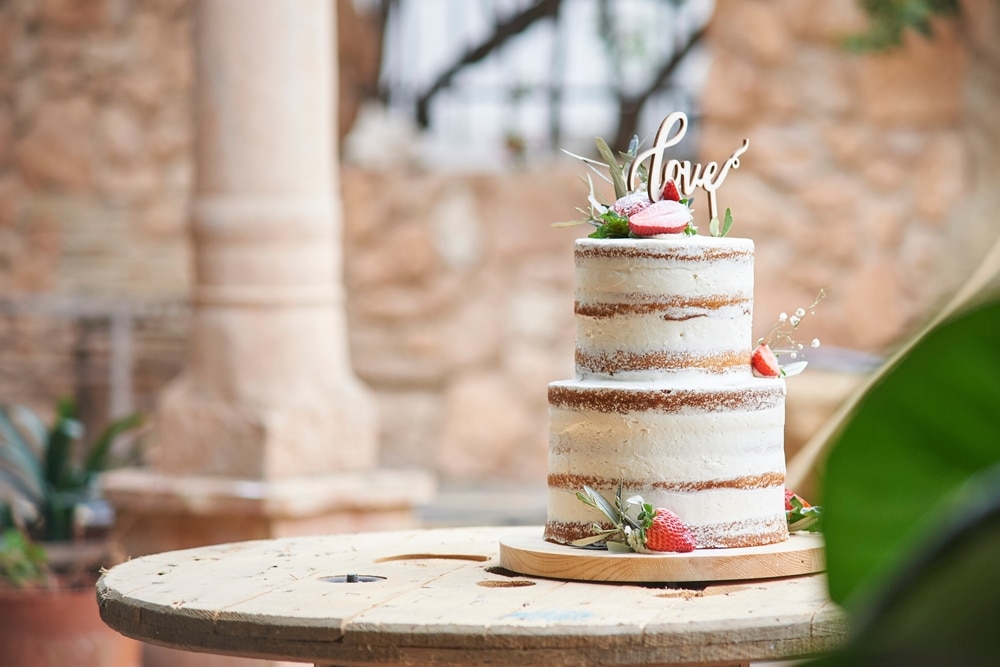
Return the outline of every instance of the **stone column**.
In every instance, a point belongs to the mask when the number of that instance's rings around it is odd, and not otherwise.
[[[150,463],[161,472],[275,479],[373,467],[377,455],[374,405],[354,376],[348,358],[341,283],[339,203],[335,194],[330,5],[326,0],[230,2],[226,0],[204,0],[196,4],[196,169],[192,227],[196,262],[195,313],[188,368],[163,396],[158,422],[159,438]]]
[[[191,226],[195,260],[194,317],[185,372],[161,396],[147,469],[120,471],[105,477],[105,488],[119,515],[118,527],[128,554],[136,555],[208,543],[296,534],[413,526],[413,506],[432,492],[431,480],[423,473],[377,470],[375,403],[352,372],[348,352],[341,275],[341,232],[335,154],[333,4],[325,0],[202,0],[196,3],[196,173]]]

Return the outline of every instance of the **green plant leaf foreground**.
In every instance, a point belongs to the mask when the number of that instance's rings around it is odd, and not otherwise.
[[[864,607],[853,614],[851,640],[832,654],[804,664],[810,667],[854,667],[858,665],[1000,665],[1000,589],[990,584],[996,579],[997,555],[1000,551],[1000,465],[995,465],[967,482],[934,520],[944,528],[929,535],[909,553],[906,562],[890,575]]]
[[[826,539],[830,597],[850,610],[857,609],[904,560],[916,544],[941,529],[939,511],[972,476],[1000,462],[1000,334],[1000,300],[994,299],[953,317],[927,332],[870,388],[833,442],[822,480],[823,529]]]

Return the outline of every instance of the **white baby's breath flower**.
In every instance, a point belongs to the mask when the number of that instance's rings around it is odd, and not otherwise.
[[[776,322],[763,338],[759,339],[758,344],[770,347],[778,357],[784,355],[793,360],[797,360],[806,346],[794,339],[794,334],[800,324],[807,314],[815,314],[814,308],[825,296],[825,292],[821,290],[812,304],[805,308],[797,308],[790,317],[786,312],[780,313]],[[802,371],[806,365],[806,361],[795,361],[794,363],[780,365],[782,373],[786,377]],[[810,343],[810,347],[814,348],[819,347],[819,339],[813,339]]]

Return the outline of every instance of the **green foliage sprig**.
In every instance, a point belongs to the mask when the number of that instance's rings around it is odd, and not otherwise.
[[[613,186],[616,200],[628,194],[625,177],[638,153],[639,145],[639,136],[634,136],[630,142],[628,150],[617,157],[602,137],[595,138],[595,144],[603,162],[565,151],[569,155],[580,160],[600,178]],[[632,236],[628,226],[628,219],[598,200],[593,181],[588,173],[585,181],[589,188],[587,209],[577,208],[584,217],[579,220],[556,223],[552,226],[561,227],[588,223],[598,228],[588,236],[599,239],[624,238]],[[638,172],[641,183],[645,183],[647,175],[646,166],[641,164]]]
[[[0,580],[5,582],[17,588],[42,585],[48,582],[50,577],[46,563],[46,555],[43,548],[27,539],[19,530],[11,528],[3,532],[0,536]]]
[[[901,45],[903,36],[907,29],[913,29],[926,36],[933,35],[932,20],[935,16],[953,16],[958,14],[960,9],[958,0],[858,0],[871,19],[871,23],[867,32],[849,37],[845,44],[848,49],[855,52],[882,52]]]

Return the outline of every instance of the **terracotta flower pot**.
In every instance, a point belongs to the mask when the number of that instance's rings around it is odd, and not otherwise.
[[[101,563],[114,563],[110,543],[106,540],[86,540],[77,542],[44,543],[49,564],[64,574],[55,578],[61,584],[50,587],[0,587],[0,664],[15,667],[52,667],[70,665],[77,667],[142,667],[141,643],[126,637],[109,628],[100,618],[95,586]]]
[[[20,667],[51,667],[69,665],[80,667],[141,667],[141,644],[110,629],[100,619],[95,590],[91,588],[67,589],[14,589],[0,588],[0,644],[3,648],[3,664]]]

